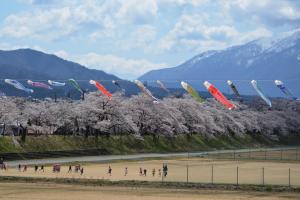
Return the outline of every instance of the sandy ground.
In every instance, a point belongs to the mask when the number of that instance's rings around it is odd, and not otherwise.
[[[62,166],[60,173],[52,173],[52,166],[45,167],[45,172],[35,172],[32,166],[28,167],[27,172],[19,171],[15,168],[11,168],[6,171],[0,171],[0,175],[15,176],[43,177],[76,178],[102,179],[119,180],[134,180],[157,181],[162,181],[162,177],[158,175],[158,170],[162,168],[163,163],[168,163],[168,174],[164,181],[174,181],[183,182],[187,181],[187,173],[189,182],[194,182],[209,183],[213,180],[214,183],[230,183],[235,184],[237,181],[237,167],[238,169],[239,184],[262,184],[263,180],[263,171],[264,173],[264,184],[285,185],[289,185],[289,168],[290,170],[290,183],[294,186],[300,186],[300,162],[248,161],[230,161],[212,160],[200,158],[194,158],[190,159],[184,158],[172,160],[161,160],[133,161],[131,162],[127,161],[110,163],[85,163],[82,165],[84,169],[84,173],[83,175],[73,172],[68,174],[68,166]],[[147,169],[147,176],[139,176],[139,168]],[[110,165],[112,169],[112,173],[111,177],[107,172]],[[129,168],[127,176],[124,175],[125,167]],[[152,172],[155,168],[155,174],[153,177]]]
[[[19,199],[26,200],[93,200],[99,200],[103,199],[108,200],[174,200],[178,199],[191,200],[242,200],[250,199],[258,200],[269,200],[300,199],[300,194],[296,193],[252,192],[234,191],[212,190],[199,190],[167,189],[139,188],[115,187],[101,187],[81,186],[65,185],[43,184],[21,183],[0,183],[0,199],[10,200],[15,200]]]

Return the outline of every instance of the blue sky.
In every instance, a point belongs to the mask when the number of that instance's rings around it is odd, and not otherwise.
[[[0,4],[0,49],[7,50],[22,48],[31,48],[53,54],[79,63],[91,68],[100,69],[126,79],[132,79],[136,78],[149,70],[175,66],[204,51],[215,49],[223,49],[230,46],[244,43],[258,38],[275,36],[299,28],[300,22],[300,1],[292,0],[80,0],[2,0]]]

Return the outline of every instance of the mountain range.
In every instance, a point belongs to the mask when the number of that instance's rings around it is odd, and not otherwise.
[[[140,80],[145,81],[161,80],[165,83],[167,87],[180,87],[179,80],[185,80],[197,89],[201,91],[205,90],[203,83],[207,79],[224,92],[231,92],[225,80],[233,80],[242,95],[252,95],[256,93],[250,84],[251,79],[256,79],[264,92],[269,96],[282,96],[281,91],[277,89],[274,83],[275,79],[283,80],[286,85],[290,88],[295,95],[300,96],[300,32],[298,31],[284,36],[274,38],[264,38],[249,42],[245,44],[231,47],[224,50],[213,50],[204,52],[198,55],[178,66],[170,68],[161,69],[150,71],[139,78]]]
[[[283,80],[284,82],[296,96],[300,96],[300,30],[291,34],[275,38],[264,38],[249,42],[245,44],[231,47],[223,50],[213,50],[204,52],[190,59],[179,66],[151,71],[142,76],[138,79],[148,83],[149,88],[157,97],[163,97],[165,94],[154,84],[155,80],[161,80],[168,88],[174,88],[173,92],[179,94],[183,92],[181,88],[180,81],[184,80],[200,91],[206,91],[203,85],[204,80],[208,80],[225,93],[232,93],[226,83],[229,79],[233,81],[242,95],[253,95],[256,93],[250,84],[251,79],[256,79],[259,85],[268,96],[282,96],[281,91],[277,89],[274,83],[275,79]],[[7,78],[12,79],[17,79],[26,86],[28,86],[26,82],[29,78],[34,81],[60,80],[65,81],[70,78],[74,78],[84,90],[88,91],[97,90],[87,82],[91,79],[98,80],[109,90],[113,93],[119,89],[111,83],[111,80],[118,80],[128,95],[136,94],[140,91],[135,84],[129,81],[123,80],[118,77],[100,70],[90,69],[74,62],[68,61],[53,55],[30,49],[19,49],[8,51],[0,51],[0,90],[11,96],[29,96],[25,92],[14,89],[12,86],[5,84],[3,80]],[[54,96],[54,92],[59,97],[69,96],[79,99],[80,95],[73,87],[69,86],[58,89],[50,93],[50,96]],[[35,98],[49,97],[49,90],[33,88],[36,92],[31,95]]]
[[[30,49],[17,49],[19,50],[5,51],[0,51],[0,67],[1,71],[0,76],[0,90],[8,95],[19,96],[29,96],[25,92],[15,89],[11,86],[4,83],[3,79],[16,79],[27,87],[28,86],[26,82],[29,79],[35,81],[40,81],[45,82],[48,80],[58,80],[65,81],[71,78],[77,80],[81,87],[85,90],[95,90],[94,86],[89,84],[89,79],[99,80],[108,89],[113,92],[119,89],[111,83],[111,80],[119,80],[122,87],[126,88],[128,93],[137,93],[138,89],[134,84],[128,81],[124,81],[114,75],[108,74],[100,70],[89,69],[79,64],[69,61],[63,59],[53,55]],[[67,86],[67,88],[56,88],[55,91],[58,96],[62,96],[70,95],[78,99],[80,95],[72,86]],[[44,89],[32,88],[36,91],[31,95],[37,98],[50,96],[48,91]]]

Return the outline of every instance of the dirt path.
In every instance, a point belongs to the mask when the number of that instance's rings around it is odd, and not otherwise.
[[[189,165],[188,171],[189,177],[188,176],[189,182],[211,183],[212,177],[212,165],[214,170],[213,179],[214,183],[220,183],[235,184],[237,179],[237,165],[239,168],[239,184],[262,184],[262,169],[264,168],[264,184],[283,185],[287,186],[289,183],[289,168],[290,170],[290,185],[300,187],[300,162],[294,162],[290,163],[286,162],[243,161],[231,161],[213,160],[198,158],[190,158],[192,159],[160,160],[137,161],[127,162],[129,161],[110,163],[85,163],[81,166],[84,168],[84,174],[74,173],[74,165],[72,173],[68,173],[68,166],[62,166],[60,173],[52,173],[52,166],[45,167],[45,172],[39,171],[35,172],[32,166],[28,167],[27,172],[19,172],[16,167],[10,168],[6,171],[0,171],[0,176],[12,176],[35,177],[58,178],[69,178],[92,179],[107,179],[115,181],[122,180],[155,181],[162,181],[162,177],[158,174],[164,162],[168,164],[168,175],[163,181],[187,182],[187,165]],[[147,169],[147,176],[139,176],[139,168]],[[110,165],[112,169],[112,175],[110,176],[107,172]],[[128,174],[125,176],[124,172],[127,166]],[[152,172],[155,168],[155,174],[153,177]]]
[[[190,200],[216,200],[214,199],[223,200],[238,200],[250,199],[259,200],[269,200],[300,199],[300,193],[287,193],[255,192],[230,191],[214,190],[194,190],[172,189],[135,188],[121,187],[102,187],[80,186],[66,185],[44,184],[18,183],[0,183],[0,200],[4,199],[41,200],[56,200],[60,199],[67,200],[100,200],[98,199],[113,200],[117,199],[120,200],[175,200],[179,199]]]
[[[39,159],[10,161],[6,162],[8,166],[16,166],[19,164],[25,165],[44,164],[50,164],[57,163],[64,164],[62,163],[81,162],[108,162],[118,160],[135,160],[151,158],[165,158],[167,159],[171,157],[184,157],[189,156],[193,157],[198,156],[205,156],[209,155],[218,157],[219,154],[223,154],[225,157],[235,152],[237,157],[241,154],[241,157],[248,157],[250,151],[252,157],[264,158],[265,154],[264,152],[267,151],[268,153],[268,158],[278,159],[282,156],[285,158],[294,159],[298,159],[296,152],[299,147],[288,147],[284,148],[263,148],[251,149],[229,150],[219,150],[203,152],[195,152],[189,153],[185,152],[177,153],[148,153],[128,155],[110,155],[92,156],[74,157],[52,158]],[[284,151],[284,155],[280,155],[282,149]]]

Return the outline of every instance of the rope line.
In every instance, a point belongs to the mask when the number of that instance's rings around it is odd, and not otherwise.
[[[206,79],[183,79],[179,80],[169,79],[161,79],[159,80],[168,83],[177,83],[182,81],[197,82],[211,81],[214,82],[225,82],[229,79]],[[99,79],[100,82],[110,82],[114,80],[118,82],[134,82],[134,80],[124,79]],[[12,80],[23,81],[31,80],[34,81],[39,81],[43,82],[44,81],[46,82],[50,79],[44,80],[46,79],[14,79]],[[249,82],[252,80],[250,79],[230,79],[231,81],[238,82]],[[255,79],[256,81],[265,82],[274,82],[274,79]],[[74,79],[78,82],[82,82],[89,81],[92,79]],[[67,79],[51,79],[53,81],[57,81],[66,82],[69,80]],[[280,79],[283,81],[300,81],[300,79]],[[154,82],[158,81],[153,79],[151,80],[144,80],[142,81],[149,82]],[[5,79],[1,78],[0,81],[4,81]]]

